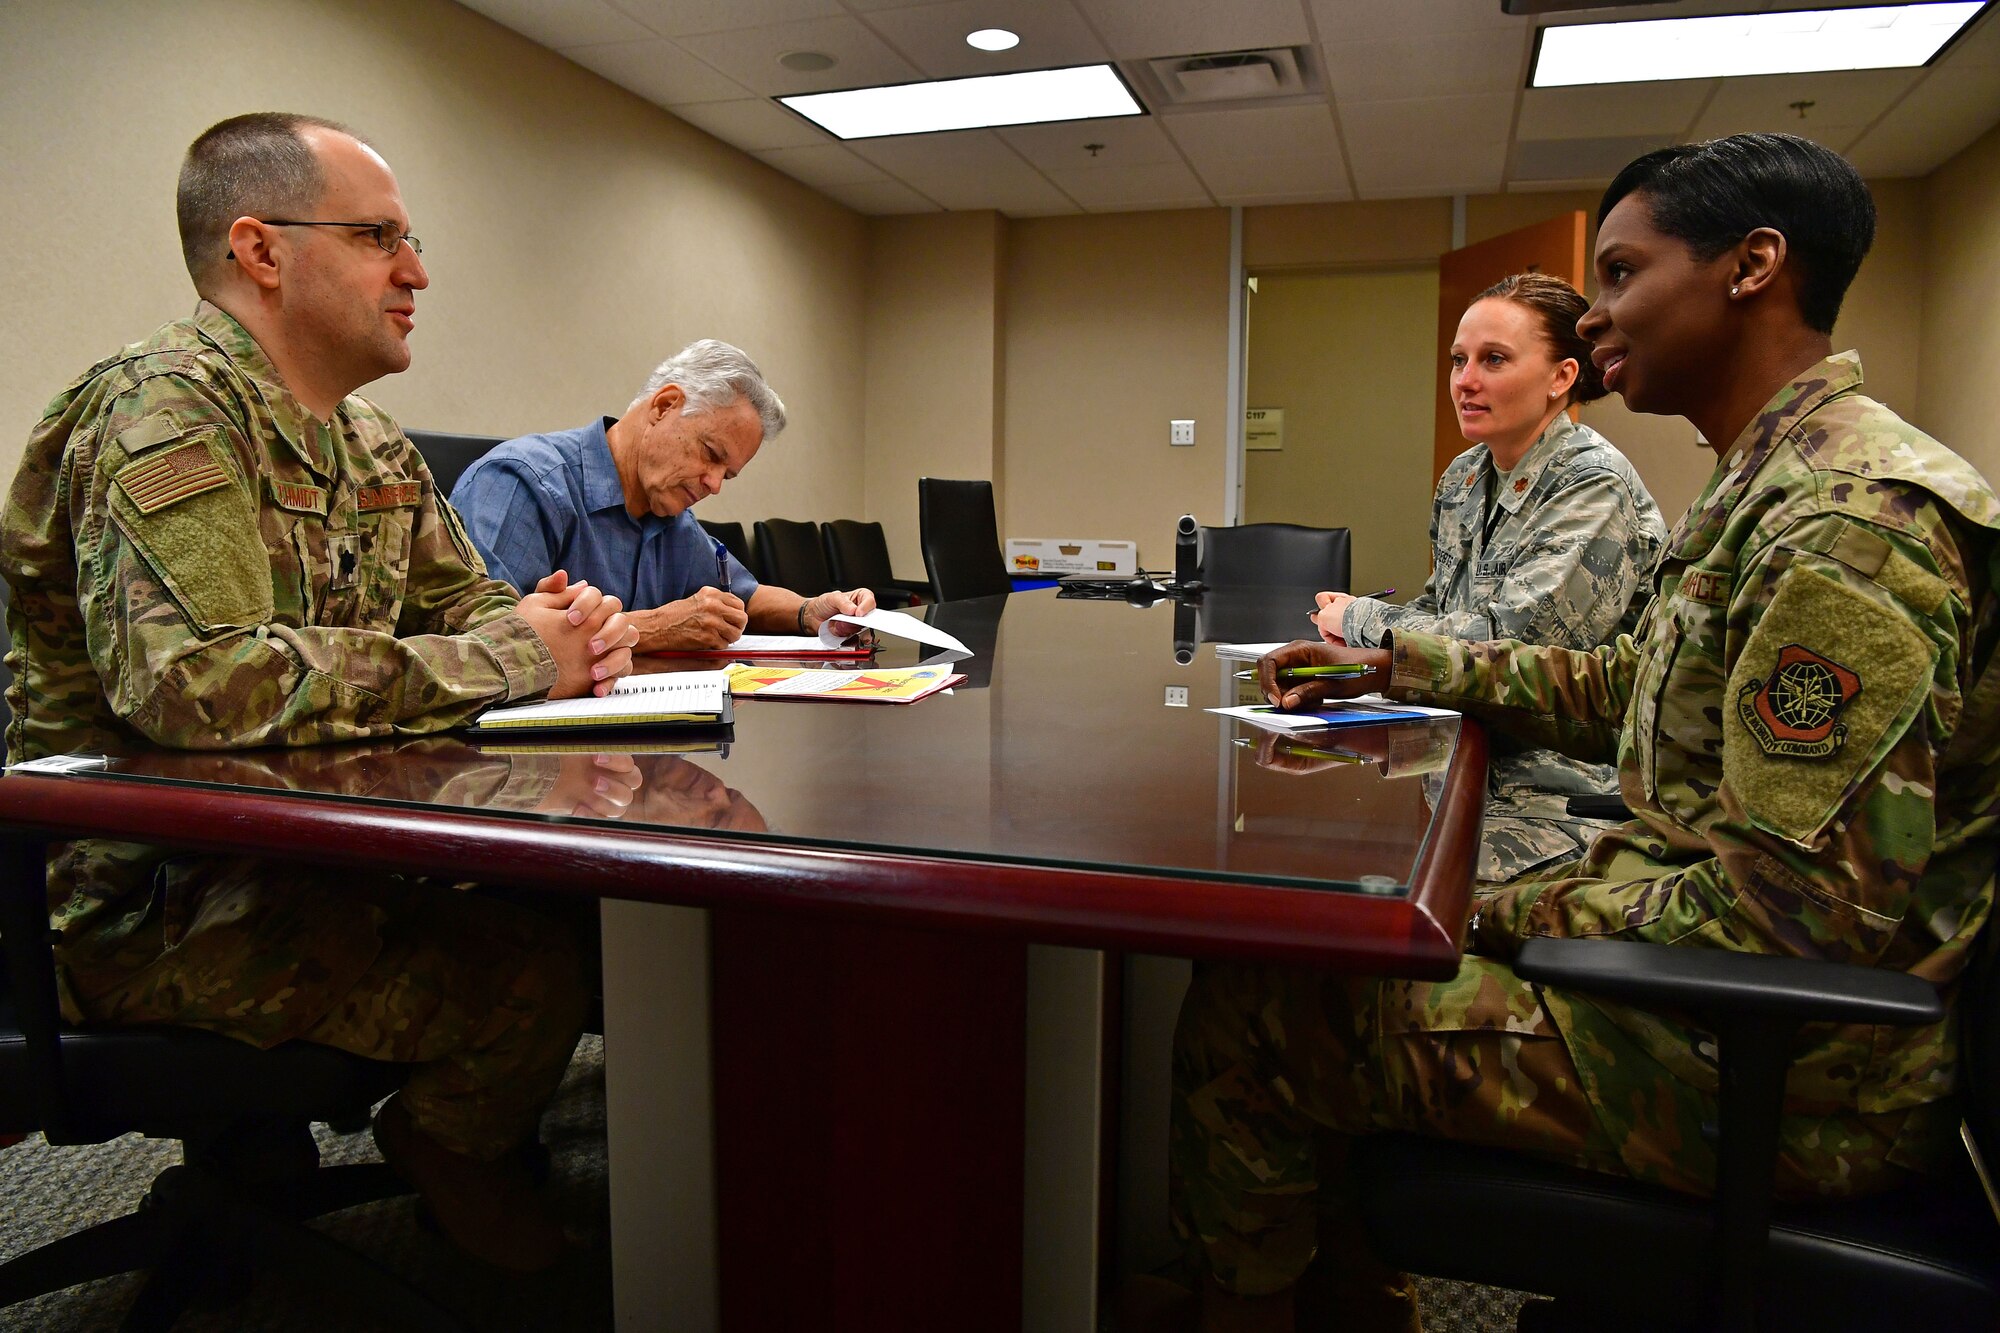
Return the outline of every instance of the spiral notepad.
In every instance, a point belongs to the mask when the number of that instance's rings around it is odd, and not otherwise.
[[[625,677],[606,695],[495,708],[482,715],[471,729],[476,734],[486,735],[550,729],[649,727],[716,727],[734,721],[727,671],[673,673]]]

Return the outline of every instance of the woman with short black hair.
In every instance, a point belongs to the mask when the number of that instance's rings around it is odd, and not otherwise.
[[[2000,836],[1999,497],[1967,462],[1862,394],[1859,356],[1834,350],[1829,330],[1873,232],[1867,186],[1837,153],[1788,135],[1745,135],[1648,154],[1621,172],[1603,198],[1594,260],[1601,292],[1580,325],[1607,384],[1634,409],[1688,417],[1718,452],[1715,475],[1671,536],[1638,634],[1588,652],[1397,632],[1386,650],[1296,642],[1259,663],[1265,694],[1285,709],[1356,689],[1330,677],[1279,685],[1284,667],[1366,661],[1396,698],[1461,708],[1499,732],[1587,756],[1616,754],[1634,821],[1597,839],[1583,860],[1481,898],[1460,972],[1444,983],[1349,979],[1283,968],[1212,964],[1198,973],[1176,1033],[1173,1150],[1176,1216],[1205,1266],[1207,1327],[1291,1329],[1293,1284],[1315,1250],[1314,1187],[1340,1172],[1321,1145],[1388,1128],[1472,1140],[1699,1194],[1713,1187],[1717,1072],[1712,1038],[1687,1020],[1522,982],[1508,961],[1530,936],[1599,937],[1840,961],[1918,975],[1950,995],[1992,910]],[[1914,1028],[1809,1027],[1789,1071],[1775,1178],[1780,1194],[1836,1196],[1887,1190],[1957,1149],[1955,1029],[1949,1019]],[[1350,1288],[1335,1298],[1372,1313],[1341,1327],[1408,1327],[1414,1310],[1391,1302],[1358,1242],[1334,1257]]]

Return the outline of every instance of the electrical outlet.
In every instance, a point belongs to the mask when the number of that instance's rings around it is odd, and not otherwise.
[[[1170,444],[1175,447],[1193,446],[1195,442],[1194,431],[1196,423],[1192,420],[1170,420]]]
[[[1167,685],[1165,689],[1165,706],[1185,708],[1189,706],[1188,687],[1179,685]]]

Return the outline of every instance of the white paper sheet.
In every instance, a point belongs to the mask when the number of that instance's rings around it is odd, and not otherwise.
[[[858,631],[854,628],[835,629],[835,627],[863,627],[923,644],[972,655],[964,644],[949,634],[905,613],[883,608],[878,608],[862,616],[840,616],[827,620],[819,630],[820,640],[829,645],[836,645]]]

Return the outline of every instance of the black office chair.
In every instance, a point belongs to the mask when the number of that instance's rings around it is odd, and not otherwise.
[[[863,522],[852,520],[834,520],[822,526],[821,532],[827,561],[836,587],[844,589],[867,587],[875,593],[879,604],[895,608],[905,608],[929,597],[929,583],[900,580],[894,577],[883,525],[878,522]]]
[[[434,479],[437,496],[447,499],[459,478],[468,466],[503,441],[497,437],[414,430],[404,432],[421,454]]]
[[[751,540],[742,522],[715,522],[697,519],[701,526],[710,537],[721,542],[738,563],[761,582],[764,578],[761,567],[755,560]]]
[[[1960,1151],[1949,1175],[1854,1201],[1772,1202],[1773,1167],[1786,1068],[1805,1024],[1827,1022],[1900,1026],[1935,1021],[1943,1006],[1931,985],[1909,975],[1844,964],[1634,942],[1537,938],[1522,945],[1515,971],[1525,979],[1625,1004],[1681,1012],[1715,1035],[1723,1072],[1718,1117],[1718,1190],[1713,1202],[1516,1154],[1407,1135],[1375,1136],[1352,1161],[1364,1217],[1377,1251],[1392,1267],[1555,1296],[1524,1309],[1522,1330],[1756,1330],[1766,1333],[2000,1329],[2000,1225],[1967,1153]],[[2000,1160],[2000,996],[1991,938],[1982,938],[1957,996],[1965,1125],[1987,1164]]]
[[[763,563],[763,581],[810,597],[832,590],[835,586],[816,523],[776,519],[755,522],[756,547]]]
[[[65,1025],[58,1012],[42,844],[24,838],[0,844],[0,1133],[43,1132],[51,1144],[96,1144],[130,1132],[181,1140],[183,1162],[158,1174],[140,1210],[90,1226],[0,1264],[0,1308],[97,1277],[144,1269],[148,1277],[122,1325],[125,1330],[167,1330],[193,1298],[228,1291],[254,1271],[269,1271],[387,1326],[419,1333],[466,1329],[464,1322],[390,1272],[302,1223],[333,1211],[411,1191],[385,1164],[320,1167],[309,1125],[316,1120],[365,1121],[371,1105],[399,1087],[408,1069],[296,1040],[266,1051],[200,1030],[172,1028],[80,1029]]]
[[[1351,536],[1348,528],[1323,529],[1283,523],[1262,523],[1199,528],[1200,578],[1212,587],[1283,586],[1342,592],[1350,590]]]
[[[990,481],[919,478],[920,539],[931,588],[939,602],[1009,593],[1013,590],[1000,545],[992,485]]]

